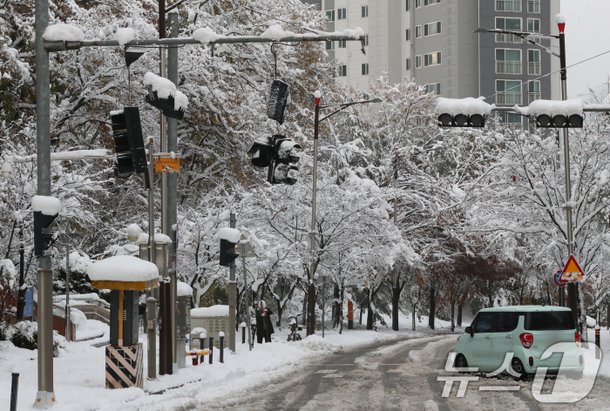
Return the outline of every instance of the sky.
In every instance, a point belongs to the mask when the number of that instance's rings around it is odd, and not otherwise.
[[[570,67],[570,65],[610,50],[610,0],[560,0],[561,13],[566,17],[566,56],[568,69],[567,76],[568,97],[573,98],[582,95],[588,95],[588,87],[607,94],[610,89],[610,85],[606,84],[610,79],[610,52],[598,58],[585,62],[574,67]]]

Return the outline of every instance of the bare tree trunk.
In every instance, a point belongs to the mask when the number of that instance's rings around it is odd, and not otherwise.
[[[281,328],[281,321],[283,309],[282,308],[281,302],[280,300],[276,300],[277,306],[277,321],[276,325]]]
[[[334,292],[333,315],[333,328],[338,327],[341,320],[341,315],[343,298],[342,297],[342,291],[339,286],[336,282],[334,285]]]
[[[451,318],[451,331],[453,332],[455,329],[455,302],[451,300],[450,302],[451,308],[450,306]]]
[[[462,326],[462,322],[463,318],[462,319],[463,313],[463,303],[459,303],[457,309],[458,307],[457,318],[457,326],[460,327]]]
[[[433,330],[435,329],[435,313],[436,311],[435,288],[433,284],[430,285],[429,304],[429,328]]]
[[[415,331],[416,329],[416,305],[414,302],[412,305],[412,330]]]
[[[373,311],[371,307],[371,303],[370,298],[367,298],[367,327],[366,325],[367,330],[372,330],[373,328],[374,318]]]
[[[307,313],[307,328],[306,335],[310,335],[315,334],[315,327],[316,321],[315,317],[316,299],[316,286],[312,282],[309,286],[308,294]]]
[[[306,324],[307,312],[307,308],[308,296],[306,291],[304,294],[302,310],[302,322],[304,326]]]

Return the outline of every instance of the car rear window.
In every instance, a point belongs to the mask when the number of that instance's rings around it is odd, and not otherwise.
[[[525,329],[534,331],[545,330],[570,330],[575,328],[571,311],[548,311],[546,312],[532,312],[526,313],[525,322]]]
[[[513,330],[517,327],[518,319],[518,313],[512,312],[480,312],[473,323],[473,328],[474,332],[486,333],[489,332],[509,332]]]

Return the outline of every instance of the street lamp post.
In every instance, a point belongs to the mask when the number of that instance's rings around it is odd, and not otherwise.
[[[560,13],[554,17],[558,27],[559,35],[542,35],[538,33],[533,33],[496,29],[478,28],[474,33],[493,33],[510,34],[515,35],[530,43],[542,48],[560,59],[561,96],[562,100],[567,100],[567,78],[566,61],[565,38],[565,19]],[[568,256],[574,255],[574,237],[572,215],[570,161],[569,147],[568,128],[564,127],[562,131],[563,135],[564,168],[566,199],[565,204],[567,245],[568,251]],[[571,308],[573,317],[576,323],[578,323],[578,289],[576,283],[571,282],[567,284],[567,306]],[[544,38],[549,39],[558,39],[560,50],[558,54],[546,47],[534,41],[530,37]],[[560,287],[560,304],[563,304],[563,291]],[[585,323],[581,317],[580,328]]]
[[[310,260],[308,280],[309,284],[308,289],[307,316],[306,327],[306,334],[310,335],[315,333],[315,320],[316,288],[314,274],[316,270],[318,261],[316,257],[317,248],[316,245],[316,226],[317,204],[317,162],[318,152],[319,124],[330,117],[343,110],[353,105],[359,104],[376,103],[382,102],[378,97],[374,99],[342,103],[322,106],[321,101],[322,93],[317,89],[314,94],[315,107],[314,116],[314,145],[313,160],[312,183],[312,205],[311,209],[312,213],[311,219],[310,240]],[[339,107],[324,117],[320,118],[320,110],[326,108],[332,107]]]

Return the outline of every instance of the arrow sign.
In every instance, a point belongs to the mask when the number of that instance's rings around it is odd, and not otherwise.
[[[583,280],[585,275],[584,272],[573,255],[571,255],[568,260],[563,270],[561,275],[560,280],[567,282],[577,282]]]
[[[568,282],[561,279],[562,271],[558,271],[554,273],[553,278],[556,285],[560,287],[565,287],[565,286],[567,283]]]

